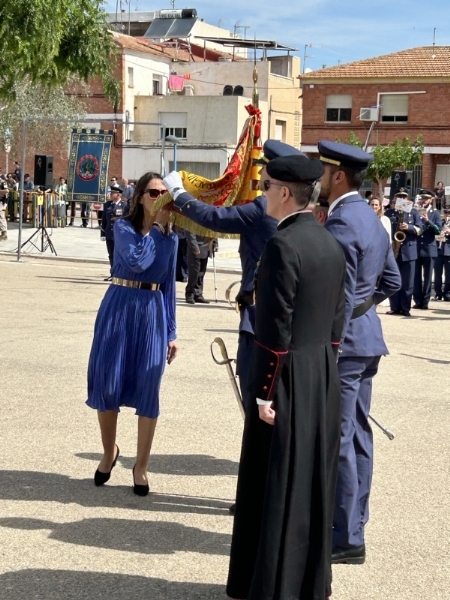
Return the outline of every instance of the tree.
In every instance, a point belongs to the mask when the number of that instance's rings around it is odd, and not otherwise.
[[[86,111],[83,102],[74,95],[67,93],[71,88],[71,81],[66,86],[64,90],[61,86],[49,88],[38,84],[32,84],[28,80],[15,84],[12,90],[13,100],[3,100],[3,106],[0,112],[0,153],[4,134],[8,128],[11,134],[11,156],[17,156],[20,151],[22,128],[22,120],[26,117],[36,116],[66,119],[72,119],[72,123],[55,123],[43,121],[30,121],[28,125],[27,138],[27,151],[32,154],[38,153],[45,149],[55,147],[64,150],[68,148],[70,131],[76,123],[81,123]]]
[[[370,163],[367,173],[367,177],[374,182],[378,184],[380,198],[384,198],[384,191],[383,186],[385,181],[391,177],[392,172],[396,169],[401,169],[410,170],[422,162],[424,146],[422,137],[418,136],[413,144],[407,136],[386,145],[378,145],[373,148],[371,152],[375,159]],[[349,136],[348,143],[361,148],[364,146],[353,131]]]
[[[114,62],[112,58],[116,50],[113,37],[109,31],[102,0],[0,0],[0,98],[12,99],[17,90],[16,83],[26,81],[46,87],[60,87],[66,84],[71,76],[76,76],[87,83],[89,77],[98,77],[102,79],[105,93],[114,105],[119,99],[119,87],[112,71]]]

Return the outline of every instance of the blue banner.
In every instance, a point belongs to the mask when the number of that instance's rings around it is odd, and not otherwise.
[[[82,202],[105,202],[108,184],[108,172],[113,132],[101,130],[83,130],[73,130],[71,140],[66,200]]]

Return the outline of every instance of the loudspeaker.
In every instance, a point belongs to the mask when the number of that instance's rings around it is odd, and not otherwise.
[[[47,188],[51,188],[53,185],[53,156],[45,155],[35,155],[34,168],[34,182],[35,186],[41,185]]]
[[[394,170],[391,174],[390,200],[392,199],[397,192],[398,192],[400,188],[407,188],[407,171]]]

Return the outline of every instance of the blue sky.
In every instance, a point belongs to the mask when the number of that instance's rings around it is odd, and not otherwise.
[[[196,8],[199,17],[212,24],[221,26],[233,31],[235,23],[250,28],[246,30],[247,38],[271,39],[299,49],[297,53],[303,59],[305,44],[313,44],[313,48],[307,48],[306,66],[314,69],[371,57],[417,46],[431,45],[433,41],[433,31],[436,26],[436,45],[450,45],[450,35],[448,26],[450,22],[450,2],[446,0],[314,0],[193,0],[175,0],[175,8]],[[157,10],[171,7],[170,0],[131,0],[131,11]],[[116,12],[116,1],[108,0],[105,4],[107,11]],[[126,0],[122,0],[122,6],[128,11]],[[242,28],[239,32],[243,36]]]

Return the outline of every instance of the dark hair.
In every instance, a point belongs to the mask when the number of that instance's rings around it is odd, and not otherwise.
[[[27,173],[25,173],[24,178],[28,178],[27,177],[29,178],[31,176]]]
[[[367,169],[356,171],[348,167],[342,166],[332,166],[333,172],[334,173],[341,171],[345,174],[349,187],[355,190],[359,190],[363,182],[366,178],[367,173]]]
[[[143,224],[144,214],[144,210],[140,200],[149,182],[153,179],[163,180],[162,176],[158,173],[154,172],[147,172],[137,181],[134,192],[130,202],[130,210],[127,216],[123,218],[130,221],[135,230],[141,231]]]
[[[285,185],[290,191],[294,199],[296,204],[300,207],[304,209],[309,205],[312,200],[312,196],[314,191],[314,183],[310,184],[305,182],[293,182]]]
[[[370,190],[365,192],[365,197],[366,199],[373,195],[373,192]]]

